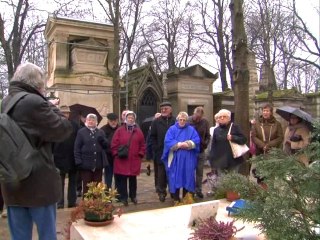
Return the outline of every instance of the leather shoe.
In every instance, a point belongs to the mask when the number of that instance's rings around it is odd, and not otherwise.
[[[127,200],[123,200],[121,201],[124,206],[128,206],[129,205]]]
[[[68,204],[68,208],[73,208],[77,206],[77,204]]]
[[[131,198],[132,203],[134,203],[136,205],[138,203],[137,198]]]
[[[64,207],[64,205],[60,204],[58,204],[57,207],[57,209],[63,209]]]
[[[159,198],[160,202],[165,202],[165,198],[166,198],[165,194],[159,194]]]
[[[204,199],[204,196],[202,192],[197,192],[196,195],[197,197],[202,199],[203,197]]]

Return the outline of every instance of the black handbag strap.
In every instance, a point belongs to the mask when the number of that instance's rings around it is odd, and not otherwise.
[[[128,147],[128,149],[131,143],[132,137],[134,132],[133,129],[127,144]]]

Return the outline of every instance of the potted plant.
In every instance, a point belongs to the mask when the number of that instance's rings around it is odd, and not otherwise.
[[[234,225],[234,221],[228,222],[217,221],[214,217],[209,217],[211,218],[204,219],[200,219],[196,226],[194,227],[194,231],[189,239],[190,240],[229,240],[236,239],[235,234],[239,231],[241,231],[244,227],[238,230]]]
[[[97,183],[96,182],[92,182],[88,184],[88,192],[84,194],[84,198],[83,199],[71,214],[71,221],[73,222],[79,219],[84,218],[86,224],[91,225],[99,226],[100,225],[105,225],[112,222],[114,218],[113,215],[116,210],[119,218],[121,214],[121,209],[116,209],[113,203],[115,202],[117,194],[117,190],[107,189],[105,184],[101,182]]]

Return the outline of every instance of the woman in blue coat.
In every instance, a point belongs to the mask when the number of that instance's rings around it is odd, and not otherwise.
[[[169,192],[173,195],[174,201],[179,202],[180,200],[180,189],[183,188],[183,197],[188,193],[186,192],[194,193],[195,189],[195,171],[197,164],[197,156],[200,150],[200,139],[198,134],[196,130],[187,122],[188,118],[188,114],[185,112],[180,112],[177,117],[177,121],[174,125],[169,128],[166,134],[164,142],[164,149],[162,159],[166,167],[169,184]]]

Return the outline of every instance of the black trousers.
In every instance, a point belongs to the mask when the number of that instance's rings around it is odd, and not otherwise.
[[[91,182],[96,182],[98,183],[102,181],[102,169],[96,169],[94,172],[90,170],[80,170],[82,182],[83,182],[83,193],[82,198],[84,195],[84,194],[88,192],[88,188],[87,184]]]
[[[158,194],[167,194],[166,190],[167,186],[167,178],[165,166],[163,163],[159,163],[158,161],[157,165],[158,163],[157,169],[158,167],[158,182],[157,180],[158,186]]]
[[[154,180],[155,188],[157,193],[159,192],[158,181],[158,164],[156,160],[153,160],[154,166]]]
[[[124,201],[128,201],[128,195],[131,199],[136,198],[137,190],[137,177],[135,176],[129,176],[118,174],[114,174],[115,181],[115,185],[119,195],[119,200]],[[129,181],[129,195],[128,192],[128,179]]]
[[[67,194],[68,206],[75,206],[77,198],[77,192],[76,194],[77,186],[77,171],[75,170],[70,170],[72,171],[65,172],[61,171],[60,174],[60,176],[62,184],[62,197],[58,204],[59,205],[63,206],[64,204],[64,198],[65,182],[66,174],[68,174],[68,187]]]
[[[3,210],[4,206],[4,202],[1,190],[1,184],[0,187],[0,212]]]
[[[173,197],[174,201],[180,201],[180,189],[177,189],[175,193],[174,192]],[[188,192],[184,187],[183,190],[182,198],[184,198]]]

